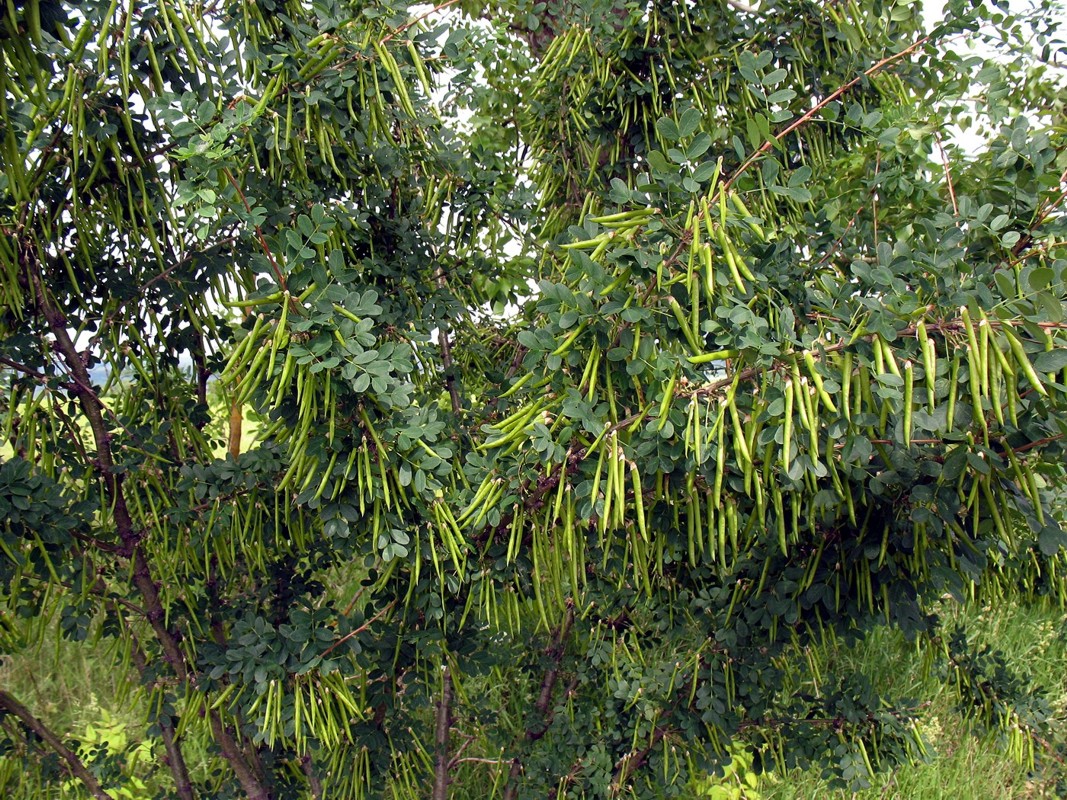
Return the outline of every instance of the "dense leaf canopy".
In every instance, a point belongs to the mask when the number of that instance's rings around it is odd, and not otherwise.
[[[932,26],[914,0],[631,2],[627,0],[449,0],[438,7],[300,0],[13,0],[0,11],[0,618],[0,656],[28,652],[52,626],[109,659],[147,711],[145,797],[685,797],[743,741],[757,768],[824,764],[851,787],[923,749],[911,720],[916,701],[884,696],[866,677],[818,661],[811,646],[893,624],[941,663],[963,702],[1027,753],[1041,705],[940,622],[941,603],[1010,593],[1064,600],[1065,536],[1047,502],[1067,435],[1067,134],[1056,9],[1043,5],[1025,16],[953,2]],[[82,746],[6,690],[0,691],[0,772],[21,797],[80,790],[100,799],[131,781],[129,764]]]

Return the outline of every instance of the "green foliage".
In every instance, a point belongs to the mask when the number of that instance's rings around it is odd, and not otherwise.
[[[49,630],[40,614],[55,607],[62,636],[105,651],[146,709],[138,770],[123,769],[116,730],[60,727],[0,690],[0,743],[36,786],[81,784],[95,798],[139,791],[178,797],[466,797],[682,797],[727,766],[739,784],[766,770],[816,767],[852,790],[924,752],[915,718],[921,705],[861,667],[819,661],[812,653],[892,626],[942,668],[959,704],[1032,760],[1049,713],[1002,653],[949,631],[942,599],[1064,601],[1065,535],[1048,486],[1062,474],[1067,403],[1064,101],[1044,63],[1063,57],[1054,8],[1046,3],[1026,18],[954,2],[930,32],[915,2],[781,3],[748,10],[733,2],[445,3],[428,13],[394,2],[111,3],[25,0],[0,14],[0,346],[5,454],[0,464],[0,653],[23,653]],[[984,140],[969,151],[952,142],[949,123]],[[988,58],[951,46],[970,41],[993,48]]]

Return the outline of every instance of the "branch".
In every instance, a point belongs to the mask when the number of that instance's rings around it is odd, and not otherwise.
[[[190,680],[190,672],[176,634],[169,630],[166,623],[166,614],[149,564],[140,543],[141,535],[135,526],[126,501],[122,474],[116,474],[110,445],[111,437],[103,418],[103,404],[92,388],[87,368],[69,334],[65,315],[52,305],[38,270],[36,255],[22,247],[19,261],[36,287],[35,300],[37,311],[45,320],[55,339],[55,345],[73,380],[72,392],[77,398],[91,430],[97,451],[95,466],[110,501],[111,512],[122,546],[120,554],[132,561],[132,579],[143,599],[147,619],[163,651],[164,658],[180,682]],[[261,781],[251,772],[243,755],[230,736],[217,712],[211,712],[212,729],[223,753],[250,800],[269,800],[269,796]]]
[[[720,193],[726,192],[737,179],[742,174],[774,147],[774,143],[806,124],[826,107],[864,79],[870,77],[907,56],[931,39],[929,35],[925,35],[904,49],[882,59],[851,80],[832,92],[782,130],[771,140],[765,142],[722,183],[711,205]]]
[[[322,800],[322,785],[314,770],[311,756],[308,753],[300,757],[301,766],[308,781],[310,794],[313,800]]]
[[[103,417],[103,404],[91,387],[91,381],[86,365],[69,335],[65,316],[52,305],[37,271],[24,262],[36,287],[36,302],[40,313],[47,323],[55,340],[55,345],[73,380],[72,392],[77,398],[90,428],[97,451],[96,469],[111,500],[111,511],[122,546],[121,554],[133,560],[133,581],[144,598],[149,621],[163,648],[166,659],[180,681],[187,678],[188,670],[175,635],[166,628],[165,614],[154,579],[143,551],[139,546],[140,536],[135,527],[126,502],[122,475],[116,474],[110,444],[111,438]],[[24,251],[25,259],[33,257]]]
[[[539,509],[546,496],[582,464],[590,453],[584,448],[574,449],[573,443],[564,460],[554,466],[548,474],[537,479],[524,479],[516,490],[522,507],[527,510]],[[706,397],[728,389],[735,381],[747,383],[761,377],[764,373],[779,370],[788,356],[796,356],[800,351],[792,350],[782,353],[771,365],[749,367],[716,380],[679,389],[675,393],[675,398]],[[502,515],[496,527],[488,527],[471,536],[477,542],[482,543],[500,536],[510,529],[515,515],[514,510]],[[961,319],[930,321],[926,326],[928,334],[961,333],[966,329]],[[627,428],[651,415],[654,408],[650,405],[610,425],[607,430],[608,434]],[[871,340],[876,333],[857,333],[851,340],[842,340],[835,344],[823,346],[819,352],[827,354],[847,349],[860,340]],[[1065,435],[1056,435],[1013,448],[1015,453],[1019,453],[1062,439]],[[1033,322],[1034,326],[1047,330],[1067,330],[1067,322]],[[916,325],[909,325],[897,331],[900,338],[917,336]],[[991,329],[1002,327],[1004,323],[997,319],[988,319],[987,323]],[[916,439],[916,443],[933,444],[944,440]],[[819,353],[812,353],[817,361],[820,357]]]
[[[40,720],[5,691],[0,690],[0,710],[15,716],[30,730],[55,751],[66,764],[67,771],[85,785],[92,796],[98,800],[112,800],[100,784],[75,753],[65,746],[59,738]]]
[[[1027,228],[1027,234],[1022,236],[1012,249],[1012,255],[1018,256],[1032,244],[1034,233],[1044,222],[1067,196],[1067,190],[1063,190],[1054,200],[1043,200],[1036,211],[1034,219]],[[1061,185],[1067,178],[1067,168],[1061,174],[1057,185]]]
[[[321,658],[325,658],[331,652],[343,643],[348,640],[367,630],[372,624],[394,608],[398,601],[393,600],[370,619],[352,631],[346,634],[331,645],[321,654]]]
[[[449,779],[449,762],[448,751],[451,716],[450,710],[453,691],[449,668],[446,663],[442,668],[442,686],[441,697],[437,704],[435,739],[435,755],[434,784],[432,794],[432,800],[447,800]]]
[[[195,795],[175,728],[174,721],[169,716],[160,718],[158,722],[166,753],[165,761],[170,769],[175,782],[175,787],[180,800],[195,800]],[[148,669],[147,660],[135,633],[127,627],[131,640],[131,657],[143,680]],[[120,616],[112,603],[112,609],[116,616]]]
[[[37,371],[25,365],[0,355],[0,364],[22,373],[33,378],[40,383],[45,384],[49,381],[49,376],[43,373]]]
[[[284,275],[270,248],[260,227],[257,223],[254,228],[258,241],[268,260],[279,286],[283,291],[287,291],[287,283]],[[231,172],[227,167],[223,172],[225,176],[234,188],[247,213],[251,215],[252,210],[245,194]],[[290,299],[291,305],[294,300]]]
[[[663,727],[657,727],[653,733],[652,739],[647,746],[639,750],[630,752],[623,756],[617,764],[616,774],[612,783],[611,792],[612,796],[617,795],[625,781],[638,769],[644,764],[655,745],[666,735],[667,729]]]
[[[218,711],[209,711],[209,719],[213,735],[227,761],[230,765],[249,800],[271,800],[269,795],[259,779],[252,770],[244,754],[223,722],[221,716]]]
[[[451,771],[457,764],[472,761],[481,761],[485,759],[469,758],[462,757],[463,752],[474,742],[476,737],[472,735],[466,735],[465,740],[451,757],[448,763],[448,769]],[[492,759],[492,763],[502,763],[500,759]]]
[[[458,0],[445,0],[445,2],[440,3],[421,15],[412,19],[384,37],[379,44],[383,45],[400,34],[414,26],[435,13],[455,4]]]
[[[533,706],[537,714],[525,731],[524,739],[526,743],[532,743],[543,737],[551,724],[552,718],[550,711],[551,698],[558,679],[560,664],[565,651],[565,641],[574,622],[574,606],[573,599],[567,598],[567,611],[562,625],[556,630],[552,643],[545,652],[550,659],[550,664],[545,673],[539,695]],[[522,761],[517,755],[511,763],[503,800],[514,800],[518,787],[518,779],[522,771]]]
[[[955,217],[959,217],[959,211],[948,159],[939,135],[935,133],[935,139],[941,158],[945,177]]]

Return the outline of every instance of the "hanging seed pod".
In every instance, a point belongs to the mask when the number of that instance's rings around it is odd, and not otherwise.
[[[904,363],[903,418],[902,423],[904,444],[906,448],[911,446],[912,432],[913,402],[913,388],[914,378],[912,362],[907,359]]]
[[[714,432],[716,439],[716,468],[713,486],[713,498],[715,507],[719,508],[722,495],[722,488],[725,475],[726,463],[726,451],[724,437],[724,433],[726,410],[726,401],[723,397],[719,402],[718,415],[714,427]]]
[[[802,356],[808,371],[819,397],[823,404],[831,413],[836,414],[838,410],[832,399],[826,390],[821,376],[817,368],[812,351],[808,350],[804,350]]]
[[[773,483],[771,487],[771,496],[774,509],[775,523],[775,529],[777,534],[778,546],[783,556],[788,557],[788,548],[786,526],[783,497],[780,487],[777,483]]]
[[[936,375],[937,371],[936,360],[936,348],[934,342],[929,336],[924,322],[920,320],[915,327],[922,357],[927,397],[927,411],[932,414],[935,408]]]
[[[841,358],[841,387],[842,407],[847,420],[851,421],[852,411],[850,403],[853,372],[852,365],[853,356],[851,351],[845,351]]]
[[[791,379],[786,379],[783,388],[785,406],[783,415],[781,463],[783,471],[788,474],[791,460],[792,434],[793,422],[792,418],[794,401],[794,387]]]
[[[703,349],[696,334],[690,327],[689,322],[677,299],[668,294],[667,301],[683,335],[691,350],[695,356],[701,356]]]
[[[983,397],[988,395],[988,387],[985,381],[984,359],[979,348],[978,339],[970,319],[969,313],[966,307],[961,307],[960,312],[966,332],[968,344],[968,370],[969,386],[974,414],[987,438],[988,432],[983,403]]]
[[[1034,368],[1013,325],[1010,321],[1006,320],[1002,324],[1002,329],[1006,335],[1009,346],[1020,369],[1031,385],[1041,396],[1048,397],[1048,392],[1041,379]]]

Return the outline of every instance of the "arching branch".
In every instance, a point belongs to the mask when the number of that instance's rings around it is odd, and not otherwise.
[[[60,757],[70,775],[81,781],[86,787],[91,795],[98,800],[112,800],[98,781],[75,753],[65,746],[58,736],[54,733],[26,707],[5,691],[0,690],[0,710],[16,717],[28,729],[40,738]]]

